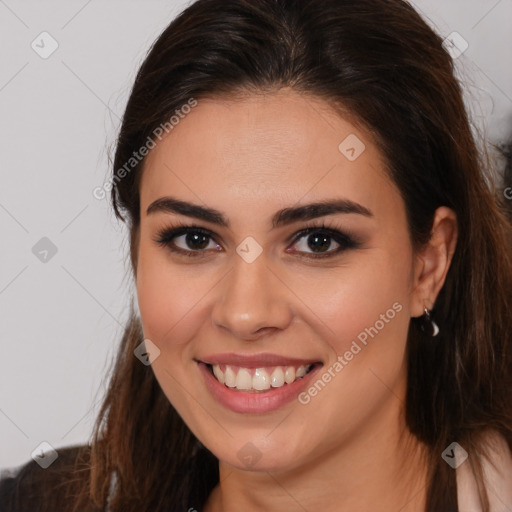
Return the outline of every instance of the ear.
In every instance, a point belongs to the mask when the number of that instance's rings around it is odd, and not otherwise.
[[[456,214],[449,208],[443,206],[436,209],[430,239],[425,246],[416,253],[414,259],[413,283],[411,296],[410,309],[411,317],[418,317],[424,314],[424,308],[432,309],[438,295],[444,284],[456,247],[458,230]]]

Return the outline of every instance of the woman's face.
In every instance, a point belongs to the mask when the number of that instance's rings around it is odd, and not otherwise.
[[[421,301],[414,289],[415,258],[408,233],[404,203],[397,188],[386,176],[383,159],[368,134],[337,115],[324,101],[283,89],[278,93],[233,100],[201,100],[147,156],[140,190],[141,216],[136,282],[144,336],[161,351],[151,365],[162,390],[197,438],[223,462],[242,469],[285,470],[300,467],[349,444],[379,436],[381,440],[397,429],[406,382],[405,347],[410,317],[422,314]],[[181,226],[195,226],[188,234],[181,232],[159,243],[162,231]],[[307,228],[318,228],[308,233],[299,233]]]

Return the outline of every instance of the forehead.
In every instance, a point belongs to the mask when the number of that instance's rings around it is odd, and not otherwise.
[[[166,194],[224,209],[231,205],[237,208],[250,205],[261,208],[344,196],[373,208],[378,200],[386,200],[386,194],[398,194],[387,175],[383,158],[367,132],[339,115],[332,106],[320,99],[288,90],[275,93],[252,95],[234,100],[215,98],[201,100],[146,157],[140,191],[142,216],[149,203]]]

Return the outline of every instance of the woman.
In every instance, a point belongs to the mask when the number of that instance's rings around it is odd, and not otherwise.
[[[496,194],[475,145],[452,63],[442,41],[407,3],[400,0],[196,0],[159,36],[139,71],[124,116],[115,157],[112,180],[96,193],[110,192],[116,215],[129,224],[131,261],[139,311],[132,311],[91,445],[71,448],[43,473],[28,463],[18,477],[3,482],[3,510],[219,511],[258,510],[499,511],[512,505],[511,332],[510,295],[512,287],[511,228],[505,216],[502,193]]]

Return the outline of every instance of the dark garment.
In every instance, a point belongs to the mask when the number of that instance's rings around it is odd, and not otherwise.
[[[3,477],[0,481],[0,512],[71,512],[75,503],[75,498],[81,488],[70,476],[77,468],[82,476],[82,481],[89,477],[89,462],[90,446],[78,445],[58,449],[57,459],[46,469],[41,468],[34,460],[29,461],[10,475]],[[182,498],[186,506],[168,503],[151,512],[186,512],[191,509],[197,512],[201,512],[212,490],[218,482],[218,460],[206,449],[202,446],[183,468]],[[100,509],[90,504],[80,506],[80,512],[108,512],[104,509]]]
[[[36,462],[32,460],[23,465],[14,473],[5,477],[0,480],[0,512],[66,512],[73,509],[73,496],[79,491],[78,482],[70,481],[69,476],[77,464],[80,469],[88,468],[85,462],[88,452],[88,447],[79,445],[61,448],[58,452],[59,456],[48,468],[44,469]],[[83,512],[101,512],[96,508],[91,507],[83,509]],[[44,494],[45,500],[41,499]]]

